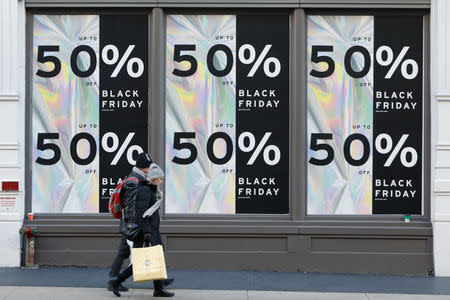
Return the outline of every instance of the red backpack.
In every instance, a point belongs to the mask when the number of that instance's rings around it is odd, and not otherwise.
[[[120,183],[114,190],[110,197],[109,202],[109,210],[115,218],[116,218],[120,219],[122,216],[122,212],[123,206],[121,198],[121,190],[124,183],[131,180],[136,181],[134,182],[139,183],[138,179],[134,177],[129,177]]]

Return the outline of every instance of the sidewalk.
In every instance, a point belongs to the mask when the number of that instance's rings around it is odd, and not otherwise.
[[[415,300],[430,299],[435,300],[450,299],[450,277],[441,278],[435,277],[415,276],[377,275],[356,275],[332,274],[276,272],[233,271],[179,270],[168,269],[168,274],[176,280],[168,289],[176,293],[176,299],[212,299],[216,300],[227,299],[250,299],[254,300],[277,299],[289,300],[294,299],[340,299],[345,300],[362,299],[366,300],[371,299],[381,300],[388,299],[410,299]],[[85,300],[94,299],[118,299],[105,289],[109,269],[103,268],[74,268],[42,267],[35,270],[23,270],[19,268],[0,268],[0,300],[23,299],[35,300],[42,299]],[[124,283],[131,291],[122,294],[121,299],[152,299],[152,282],[134,283],[131,279]]]
[[[177,294],[171,299],[200,300],[295,300],[301,299],[310,300],[386,300],[390,299],[401,300],[446,300],[450,299],[450,295],[438,295],[384,294],[362,293],[336,293],[302,292],[259,291],[233,290],[198,290],[176,289],[169,289]],[[87,300],[94,299],[98,300],[125,299],[135,300],[148,299],[152,299],[152,290],[144,289],[133,289],[128,292],[122,294],[122,298],[117,298],[110,292],[103,288],[79,288],[57,287],[20,287],[0,286],[0,300],[55,300],[59,299],[68,300]]]

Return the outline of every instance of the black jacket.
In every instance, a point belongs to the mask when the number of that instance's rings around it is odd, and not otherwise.
[[[125,232],[125,226],[126,220],[133,220],[134,218],[135,206],[134,208],[135,201],[134,203],[134,198],[137,192],[137,188],[139,184],[143,184],[147,182],[147,179],[135,172],[133,170],[126,178],[134,177],[138,179],[139,183],[137,183],[133,180],[129,180],[123,184],[121,192],[121,197],[122,203],[124,208],[121,220],[120,228],[121,232]]]
[[[156,203],[157,199],[156,193],[157,191],[157,186],[153,184],[140,184],[137,189],[137,195],[136,193],[135,203],[134,222],[139,225],[143,234],[147,233],[151,233],[151,245],[155,245],[162,244],[162,240],[161,235],[159,229],[160,221],[159,210],[157,210],[149,217],[144,218],[143,215],[148,208],[152,207]]]

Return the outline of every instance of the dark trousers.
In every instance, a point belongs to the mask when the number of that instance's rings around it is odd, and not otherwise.
[[[130,265],[119,274],[118,273],[117,279],[119,283],[120,284],[133,275],[133,271],[131,263]],[[163,285],[161,280],[155,280],[153,281],[154,285],[154,289],[159,290],[157,289],[162,289]],[[144,244],[143,240],[140,240],[133,243],[133,248],[140,248],[144,246]],[[126,243],[126,238],[125,240],[125,245]]]
[[[119,248],[117,253],[114,259],[109,275],[111,279],[116,278],[119,274],[122,266],[125,259],[129,258],[130,254],[130,248],[126,241],[126,239],[124,235],[122,235]]]

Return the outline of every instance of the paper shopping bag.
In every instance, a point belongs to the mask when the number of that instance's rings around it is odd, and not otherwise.
[[[157,280],[167,279],[167,274],[163,251],[161,244],[156,246],[140,248],[132,248],[132,256],[133,276],[134,282]]]

